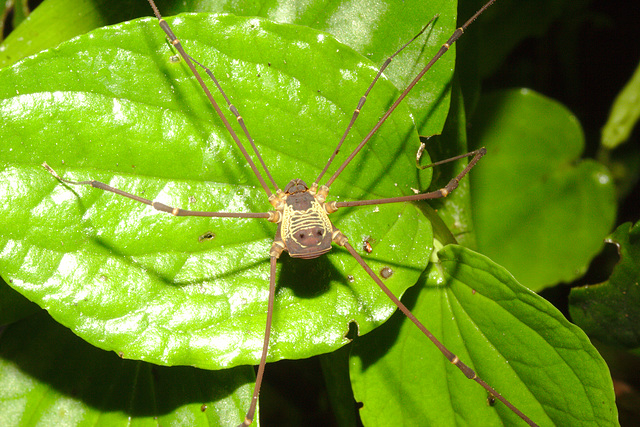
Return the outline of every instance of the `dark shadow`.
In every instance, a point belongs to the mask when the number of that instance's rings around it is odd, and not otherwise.
[[[370,333],[355,338],[353,344],[352,354],[358,357],[362,360],[362,369],[365,370],[376,363],[379,359],[386,355],[391,348],[397,341],[400,329],[406,317],[401,311],[397,310],[389,320]],[[414,308],[419,294],[425,284],[426,278],[423,274],[416,285],[408,289],[403,295],[401,300],[410,311]]]
[[[41,308],[16,291],[0,277],[0,325],[7,325],[14,322],[29,316],[41,310]]]
[[[269,364],[265,372],[264,381],[260,396],[260,419],[261,425],[270,426],[293,426],[326,427],[338,426],[335,413],[327,403],[330,398],[323,376],[318,374],[322,371],[320,364],[320,358],[317,356],[306,359],[296,360],[283,360]]]
[[[307,299],[311,299],[323,294],[329,290],[331,281],[334,280],[341,282],[345,280],[335,268],[326,256],[322,256],[314,259],[306,259],[292,258],[285,251],[278,261],[282,265],[277,285],[279,287],[288,287],[292,290],[296,297]]]
[[[2,25],[2,32],[0,41],[4,40],[12,33],[14,29],[13,20],[14,22],[15,10],[14,12],[15,7],[12,3],[9,8],[5,6],[3,14],[1,18],[3,22]]]
[[[399,337],[400,328],[406,320],[405,314],[397,310],[388,321],[373,331],[363,336],[355,338],[352,344],[352,356],[358,357],[361,361],[363,372],[376,365],[380,359],[386,355],[396,343]],[[395,373],[390,371],[386,373],[379,372],[385,366],[383,364],[377,366],[377,370],[386,383],[393,389],[403,396],[403,407],[407,410],[413,413],[419,413],[424,406],[424,402],[417,401],[413,398],[411,393],[403,393],[405,386],[402,379],[396,378]],[[425,286],[426,278],[424,274],[416,285],[408,289],[403,296],[402,301],[409,310],[413,310],[416,304],[418,296],[423,286]]]
[[[23,374],[49,386],[56,392],[79,401],[103,413],[118,412],[133,417],[148,417],[169,414],[187,404],[209,404],[233,396],[237,389],[254,381],[253,368],[241,367],[218,371],[210,371],[187,367],[166,367],[138,361],[120,359],[115,353],[101,350],[87,343],[49,317],[47,313],[43,312],[7,327],[0,340],[0,356],[18,368]],[[248,400],[250,392],[247,388],[239,399]]]

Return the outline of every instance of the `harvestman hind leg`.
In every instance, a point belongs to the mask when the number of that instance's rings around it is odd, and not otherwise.
[[[393,303],[400,309],[411,322],[415,324],[426,337],[439,349],[442,354],[464,374],[467,378],[475,381],[488,391],[490,395],[498,399],[530,426],[538,426],[534,422],[497,391],[478,376],[470,367],[465,364],[453,353],[442,344],[411,312],[387,287],[373,270],[368,266],[364,260],[347,241],[342,244]],[[457,188],[459,181],[467,174],[486,152],[483,147],[479,150],[429,165],[430,166],[439,164],[465,157],[474,156],[468,165],[444,187],[435,191],[422,194],[382,199],[348,202],[327,202],[330,211],[334,211],[342,207],[350,207],[412,201],[441,198],[446,196]]]
[[[478,377],[474,370],[465,364],[453,353],[444,346],[410,311],[388,288],[348,242],[344,246],[387,296],[403,313],[412,322],[416,325],[425,336],[427,336],[446,358],[461,371],[467,378],[475,381],[488,391],[490,395],[501,401],[512,411],[528,424],[533,427],[538,425],[534,422],[498,392],[484,381]]]

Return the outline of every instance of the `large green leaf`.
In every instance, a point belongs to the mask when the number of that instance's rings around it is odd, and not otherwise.
[[[584,274],[591,260],[602,248],[604,238],[611,228],[615,219],[616,203],[611,175],[605,167],[591,159],[580,159],[584,146],[584,137],[578,121],[564,106],[529,90],[511,90],[484,96],[480,103],[471,128],[470,139],[476,146],[486,146],[488,153],[471,175],[475,230],[480,251],[508,269],[523,284],[536,291],[559,282],[568,282]]]
[[[189,367],[161,367],[137,361],[121,360],[116,354],[103,351],[91,346],[42,313],[9,326],[0,337],[0,424],[4,426],[59,425],[90,426],[94,425],[131,426],[181,425],[186,426],[233,426],[242,418],[252,391],[253,370],[249,366],[220,371],[205,371]]]
[[[277,22],[304,25],[329,33],[379,65],[398,48],[412,37],[433,17],[439,15],[432,30],[406,51],[405,55],[396,58],[387,74],[397,87],[404,87],[428,61],[434,50],[440,46],[453,31],[456,20],[457,2],[453,0],[385,0],[374,2],[329,2],[325,0],[277,1],[246,1],[224,2],[209,0],[186,2],[179,0],[161,0],[157,2],[161,12],[167,16],[183,12],[231,13],[241,16],[261,16]],[[25,57],[101,26],[152,14],[146,0],[46,0],[7,40],[0,51],[0,68]],[[449,54],[430,73],[430,78],[423,80],[408,98],[421,134],[430,135],[439,133],[448,109],[448,84],[454,64],[454,55]]]
[[[459,246],[449,245],[438,252],[438,259],[429,269],[418,285],[406,292],[404,300],[415,315],[465,363],[469,365],[486,381],[539,425],[585,426],[590,425],[608,426],[617,424],[617,414],[611,378],[606,364],[580,329],[567,321],[561,313],[545,300],[516,282],[508,272],[485,257]],[[356,339],[351,362],[351,373],[355,397],[363,406],[360,412],[365,425],[525,425],[522,421],[502,403],[488,404],[488,392],[466,377],[454,366],[399,312],[373,334]]]
[[[214,368],[258,363],[264,330],[268,277],[268,252],[276,228],[264,220],[175,218],[113,194],[86,187],[70,187],[57,181],[39,165],[45,160],[67,178],[101,180],[119,188],[170,204],[197,210],[265,211],[271,208],[261,189],[183,63],[174,63],[155,20],[147,19],[99,31],[6,69],[0,77],[2,96],[2,199],[1,271],[11,286],[49,311],[53,317],[93,344],[131,358],[172,365],[185,364]],[[304,27],[280,26],[258,19],[193,14],[170,21],[191,55],[212,66],[245,119],[280,187],[293,178],[314,179],[330,155],[357,102],[376,71],[373,65],[329,36]],[[348,342],[344,335],[353,320],[364,334],[391,316],[394,307],[343,249],[334,249],[330,257],[309,261],[284,258],[280,265],[270,360],[305,357],[334,349]],[[368,238],[376,249],[368,259],[375,271],[387,265],[396,272],[386,283],[399,295],[416,281],[431,252],[430,224],[413,205],[401,205],[342,210],[332,217],[357,248]],[[426,186],[431,172],[419,173],[414,166],[413,150],[418,141],[407,110],[402,108],[333,185],[333,197],[356,199],[411,194],[411,189]],[[381,82],[372,92],[343,152],[360,140],[386,108],[397,92],[388,82]]]

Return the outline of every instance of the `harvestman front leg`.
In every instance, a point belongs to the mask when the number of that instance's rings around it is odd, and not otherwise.
[[[272,222],[276,221],[279,215],[277,211],[272,211],[261,213],[240,213],[195,211],[187,210],[173,207],[135,195],[94,180],[74,181],[63,178],[45,162],[41,165],[57,179],[66,184],[74,185],[89,186],[119,195],[150,206],[159,211],[169,213],[175,216],[225,217],[230,218],[265,218]],[[282,239],[277,235],[270,252],[270,278],[267,317],[261,359],[256,378],[255,387],[250,407],[244,421],[240,426],[249,426],[253,421],[257,405],[258,396],[265,369],[271,330],[275,293],[275,280],[277,260],[285,248],[277,242]]]
[[[431,192],[418,194],[407,196],[403,196],[388,198],[357,201],[339,202],[327,202],[328,207],[332,212],[342,207],[349,207],[375,205],[402,202],[426,200],[436,199],[448,196],[453,191],[458,187],[459,183],[486,153],[486,149],[483,147],[480,149],[448,159],[430,164],[429,166],[435,166],[457,160],[461,158],[473,156],[465,168],[455,177],[448,182],[446,186]]]
[[[101,182],[93,180],[79,181],[73,181],[61,177],[46,162],[41,165],[57,179],[67,184],[85,186],[89,186],[119,195],[150,206],[159,211],[169,213],[175,216],[188,216],[211,217],[238,218],[264,218],[270,220],[275,219],[276,212],[273,211],[260,213],[238,212],[239,213],[227,212],[219,212],[195,211],[172,207],[162,203],[150,200],[122,190],[113,187]]]

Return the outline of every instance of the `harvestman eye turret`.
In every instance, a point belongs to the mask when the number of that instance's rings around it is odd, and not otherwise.
[[[413,38],[387,59],[358,103],[350,121],[337,146],[321,173],[310,186],[300,179],[293,179],[282,191],[276,184],[256,146],[237,108],[232,104],[210,69],[199,63],[187,53],[167,23],[161,16],[153,0],[148,0],[158,20],[160,26],[193,73],[213,107],[260,183],[275,210],[269,212],[247,213],[192,211],[173,207],[132,194],[93,180],[75,182],[62,178],[45,163],[44,167],[60,181],[75,185],[87,185],[117,194],[151,206],[157,210],[177,216],[193,216],[227,218],[263,218],[278,225],[270,253],[270,277],[268,306],[263,348],[252,399],[245,420],[240,424],[247,426],[253,421],[267,357],[274,305],[276,262],[282,252],[287,251],[291,257],[307,259],[316,258],[330,251],[332,243],[346,248],[378,286],[393,302],[438,348],[449,361],[461,370],[466,377],[475,381],[487,390],[490,396],[503,403],[528,424],[532,426],[537,425],[497,391],[478,377],[474,371],[462,362],[439,341],[430,332],[383,283],[350,244],[347,237],[330,222],[329,215],[341,208],[425,200],[445,197],[456,189],[461,179],[469,172],[485,153],[484,148],[429,165],[433,166],[466,157],[471,158],[467,166],[444,187],[432,192],[384,199],[338,202],[328,200],[331,185],[383,124],[421,78],[464,32],[469,25],[496,0],[491,0],[454,32],[424,68],[405,89],[379,121],[339,167],[323,186],[320,181],[331,165],[362,109],[372,88],[394,57],[426,30],[434,20],[432,20]],[[214,99],[211,92],[198,72],[198,66],[209,76],[243,130],[244,134],[275,192],[270,187]]]

